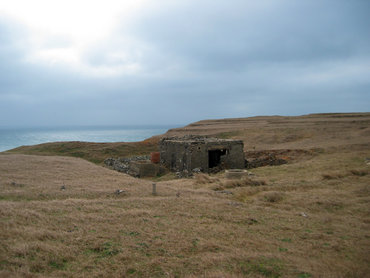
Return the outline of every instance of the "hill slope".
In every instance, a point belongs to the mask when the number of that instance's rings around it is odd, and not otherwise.
[[[77,142],[58,142],[29,146],[24,146],[8,151],[10,153],[15,153],[45,155],[58,155],[80,157],[98,164],[108,157],[124,157],[147,154],[158,149],[158,140],[165,136],[181,136],[189,134],[215,136],[221,138],[235,138],[244,140],[245,151],[298,149],[302,150],[340,148],[362,148],[369,145],[370,139],[370,113],[353,113],[341,114],[317,114],[293,117],[271,116],[232,119],[208,120],[196,122],[182,128],[172,129],[162,135],[150,138],[141,142],[129,143],[99,143]]]
[[[214,120],[206,120],[193,123],[185,127],[169,130],[165,135],[172,136],[180,136],[188,134],[211,135],[228,138],[236,138],[244,140],[246,150],[294,149],[324,148],[345,146],[346,145],[367,144],[370,140],[370,113],[339,113],[335,114],[314,114],[302,116],[289,117],[277,116],[270,116],[243,118]]]
[[[247,144],[255,138],[255,146],[285,147],[320,148],[314,155],[289,164],[256,168],[250,178],[238,181],[226,180],[222,173],[210,176],[201,174],[192,178],[157,182],[157,196],[151,194],[152,182],[134,178],[99,166],[79,158],[52,156],[53,149],[45,156],[0,153],[0,277],[366,277],[370,271],[370,234],[370,159],[368,115],[324,115],[286,118],[282,124],[282,117],[264,118],[240,120],[244,129],[232,128],[223,120],[219,130],[213,121],[199,122],[194,128],[204,134],[222,133],[227,137],[241,136]],[[268,138],[279,138],[284,135],[284,129],[295,130],[290,135],[297,139],[287,142],[274,141],[270,144],[262,141]],[[301,137],[295,135],[305,131],[305,124],[296,122],[305,120],[311,135],[309,146],[303,145]],[[183,134],[190,131],[187,127],[167,134]],[[43,153],[43,145],[34,147],[32,151]],[[325,142],[324,138],[332,138],[331,142]],[[319,123],[328,119],[331,123]],[[54,151],[59,155],[61,149]]]

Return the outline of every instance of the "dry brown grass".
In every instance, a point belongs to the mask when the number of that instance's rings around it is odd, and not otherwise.
[[[282,201],[285,195],[283,192],[273,191],[267,191],[269,192],[265,192],[259,196],[263,197],[261,199],[267,202],[275,203],[278,202]]]
[[[199,175],[192,179],[178,179],[157,182],[157,196],[151,196],[152,182],[148,180],[139,180],[76,158],[11,154],[0,154],[0,277],[367,277],[370,272],[369,254],[370,250],[370,183],[369,166],[363,161],[370,156],[369,145],[358,145],[349,140],[343,148],[325,148],[314,156],[283,165],[253,169],[254,176],[247,180],[233,181],[227,180],[221,175]],[[227,193],[213,190],[215,186],[226,186]],[[249,180],[265,182],[257,186]],[[120,194],[113,194],[118,189],[125,191]]]
[[[250,178],[243,178],[239,180],[238,179],[234,180],[229,180],[224,182],[224,187],[227,188],[245,187],[248,186],[257,186],[266,185],[266,181],[262,180],[258,180]]]
[[[370,171],[368,170],[370,169],[353,169],[349,171],[350,173],[350,174],[358,176],[363,176],[368,175]]]
[[[334,179],[339,179],[344,177],[345,175],[338,173],[324,173],[326,174],[322,174],[323,179],[329,180]]]
[[[228,188],[233,194],[223,194],[212,190],[211,186],[230,183],[220,175],[215,176],[199,175],[193,179],[181,179],[157,183],[158,196],[151,196],[151,182],[130,177],[75,158],[26,156],[22,155],[0,155],[1,176],[0,181],[0,214],[1,224],[0,267],[3,275],[26,277],[121,277],[200,277],[365,277],[369,270],[368,254],[369,250],[369,175],[351,174],[339,179],[326,180],[321,177],[339,157],[346,162],[336,166],[338,172],[349,173],[354,169],[362,169],[363,158],[368,152],[353,152],[322,154],[309,161],[294,164],[254,169],[254,180],[267,180],[267,184],[258,186],[246,184]],[[116,189],[126,190],[121,195],[114,194]],[[231,181],[239,184],[244,181]]]
[[[193,123],[185,127],[169,130],[167,135],[176,135],[180,136],[185,134],[216,135],[222,138],[235,138],[244,139],[245,151],[270,150],[293,150],[298,149],[322,151],[331,147],[336,148],[342,148],[349,145],[365,145],[369,143],[370,133],[370,113],[350,113],[346,114],[314,114],[294,117],[274,116],[270,116],[243,118],[216,120],[206,120]]]
[[[194,175],[194,182],[195,188],[202,188],[200,187],[211,189],[218,191],[227,189],[231,189],[239,187],[244,187],[255,186],[266,185],[266,181],[258,179],[253,179],[249,177],[244,177],[240,179],[228,179],[224,178],[224,174],[222,173],[215,175],[210,175],[202,173]]]
[[[323,179],[329,180],[334,179],[339,179],[344,178],[344,177],[353,175],[356,176],[365,176],[369,174],[369,169],[365,168],[361,168],[359,169],[351,169],[344,173],[335,172],[322,174]]]
[[[195,183],[195,184],[200,185],[204,185],[211,184],[217,182],[219,182],[219,179],[215,177],[213,177],[207,174],[201,173],[194,175]]]

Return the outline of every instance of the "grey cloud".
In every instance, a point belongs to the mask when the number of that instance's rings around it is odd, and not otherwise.
[[[348,5],[348,1],[287,1],[270,1],[276,5],[267,6],[265,2],[260,5],[251,6],[248,1],[218,2],[210,1],[193,1],[191,5],[183,6],[175,6],[171,9],[162,9],[156,14],[152,14],[139,22],[136,32],[142,36],[143,40],[158,47],[158,51],[162,51],[174,56],[184,56],[193,63],[193,68],[197,65],[212,70],[219,69],[224,70],[243,69],[256,62],[269,62],[302,61],[311,62],[323,59],[334,59],[338,57],[347,57],[356,53],[358,48],[368,49],[369,41],[363,38],[367,35],[369,28],[369,21],[364,10],[369,10],[370,5],[367,1],[358,2],[353,5]]]
[[[136,63],[140,66],[140,71],[132,74],[122,73],[118,76],[100,77],[79,74],[73,69],[66,67],[54,67],[25,63],[23,58],[27,50],[27,31],[20,26],[16,27],[7,19],[0,22],[0,125],[19,124],[27,125],[138,124],[182,124],[206,118],[240,117],[265,114],[293,115],[317,112],[366,111],[370,105],[370,82],[368,78],[370,58],[369,18],[370,1],[218,1],[161,1],[162,6],[150,7],[128,25],[119,27],[110,37],[92,46],[83,56],[83,62],[92,67],[118,67]],[[70,42],[66,37],[54,37],[49,39],[51,47],[68,46]]]

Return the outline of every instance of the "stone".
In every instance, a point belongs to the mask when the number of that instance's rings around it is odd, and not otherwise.
[[[157,183],[152,183],[152,195],[156,196],[157,195],[156,184]]]
[[[135,161],[146,160],[150,159],[150,156],[133,156],[135,157],[123,158],[108,158],[104,160],[104,164],[109,167],[110,167],[114,170],[124,173],[129,174],[130,170],[130,162]]]
[[[127,191],[118,189],[113,193],[116,195],[121,195],[119,194],[124,193]]]
[[[17,187],[22,187],[25,185],[23,184],[17,183],[13,181],[11,183],[12,186]]]
[[[230,170],[225,170],[225,177],[228,179],[242,179],[244,177],[248,176],[248,171],[243,169],[228,169]]]

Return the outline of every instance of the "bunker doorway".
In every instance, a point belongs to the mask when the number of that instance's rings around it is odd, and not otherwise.
[[[208,151],[208,163],[209,168],[213,168],[219,166],[220,166],[221,162],[221,156],[225,155],[227,152],[227,150],[223,149],[219,150],[212,150]]]

